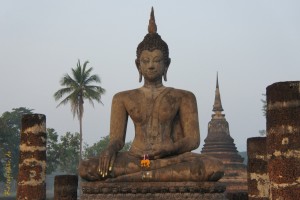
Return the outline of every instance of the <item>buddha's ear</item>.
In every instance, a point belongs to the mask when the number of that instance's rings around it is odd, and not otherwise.
[[[163,75],[164,81],[167,81],[167,73],[169,66],[171,62],[171,60],[169,57],[165,64],[165,67]]]
[[[171,58],[168,58],[167,62],[166,60],[166,67],[168,68],[171,62]]]
[[[138,59],[136,59],[135,62],[137,68],[140,72],[140,68],[139,64],[140,64]]]
[[[137,58],[135,61],[135,63],[137,68],[139,72],[139,82],[143,81],[142,80],[142,74],[140,68],[139,62]]]

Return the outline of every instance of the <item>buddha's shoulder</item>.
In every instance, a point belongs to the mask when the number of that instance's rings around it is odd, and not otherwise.
[[[130,97],[134,97],[141,94],[141,91],[138,89],[131,89],[133,90],[128,90],[119,92],[115,94],[113,98],[116,99],[122,99]]]
[[[171,93],[176,96],[178,97],[185,98],[195,98],[195,94],[194,96],[193,92],[186,90],[181,89],[171,88]]]

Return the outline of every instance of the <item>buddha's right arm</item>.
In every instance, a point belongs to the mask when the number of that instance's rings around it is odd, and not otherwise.
[[[108,147],[105,149],[100,153],[99,162],[99,170],[100,174],[104,179],[109,174],[108,172],[112,170],[116,156],[117,152],[121,150],[123,148],[125,141],[126,131],[128,116],[125,107],[123,103],[123,99],[120,93],[117,93],[113,98],[111,112],[110,133],[110,141]]]
[[[125,143],[126,129],[127,128],[128,114],[125,107],[124,102],[125,95],[122,93],[118,93],[113,97],[111,110],[110,131],[110,142],[108,146],[108,148],[116,152],[120,151],[123,147]]]

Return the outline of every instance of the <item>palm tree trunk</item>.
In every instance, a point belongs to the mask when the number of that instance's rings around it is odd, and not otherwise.
[[[82,114],[79,119],[80,125],[80,148],[79,159],[79,163],[82,159]]]
[[[81,162],[82,158],[82,134],[83,136],[82,129],[82,122],[83,114],[81,109],[80,111],[80,115],[79,119],[80,127],[80,146],[79,159],[79,163]],[[79,172],[78,174],[78,181],[79,179],[78,183],[79,187],[78,186],[79,191],[79,195],[80,197],[82,192],[81,187],[81,178],[79,176]]]
[[[80,149],[79,158],[79,162],[81,162],[82,158],[82,142],[83,138],[82,127],[83,111],[83,102],[84,104],[82,93],[79,96],[79,115],[80,131]]]

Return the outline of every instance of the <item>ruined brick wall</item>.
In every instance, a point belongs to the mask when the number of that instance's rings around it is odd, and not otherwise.
[[[46,137],[47,139],[46,130],[46,119],[45,115],[37,114],[29,114],[27,115],[23,115],[22,120],[21,138],[20,145],[19,171],[18,175],[17,190],[17,200],[23,200],[27,199],[30,200],[41,200],[46,199],[46,184],[45,180],[46,174]]]
[[[267,87],[267,131],[268,135],[267,137],[268,169],[270,181],[270,199],[276,199],[293,200],[300,199],[300,123],[300,81],[291,81],[289,82],[281,82],[275,83]]]
[[[266,137],[255,137],[251,138],[248,138],[247,143],[248,165],[248,192],[249,200],[268,200],[269,198],[269,184],[268,165],[267,156]]]

